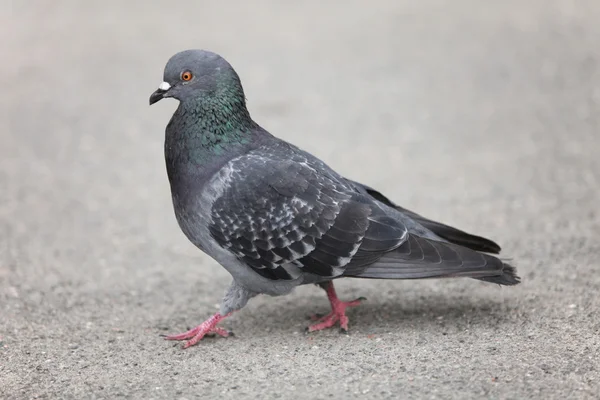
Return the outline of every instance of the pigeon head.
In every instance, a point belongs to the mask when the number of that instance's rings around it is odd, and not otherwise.
[[[178,53],[171,57],[166,66],[164,72],[163,80],[158,89],[149,97],[150,106],[164,98],[171,97],[183,102],[194,102],[201,103],[207,101],[225,104],[233,102],[245,104],[244,93],[238,75],[227,61],[217,54],[203,50],[187,50]]]

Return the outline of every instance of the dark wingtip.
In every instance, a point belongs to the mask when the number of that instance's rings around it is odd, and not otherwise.
[[[365,185],[350,180],[355,185],[361,187],[371,196],[377,200],[407,215],[411,218],[422,224],[428,229],[450,242],[467,247],[473,250],[493,254],[499,254],[501,250],[500,246],[492,240],[479,236],[467,233],[463,231],[445,224],[427,219],[418,214],[397,205],[382,194],[376,190]]]
[[[438,223],[439,229],[436,233],[450,242],[464,246],[477,251],[493,254],[498,254],[501,252],[501,248],[498,244],[491,240],[480,236],[470,234],[455,228],[444,226],[442,230],[442,224]]]
[[[501,247],[496,243],[491,240],[478,236],[472,235],[473,237],[477,239],[478,243],[482,248],[483,249],[479,251],[482,251],[494,254],[499,254],[501,251]]]

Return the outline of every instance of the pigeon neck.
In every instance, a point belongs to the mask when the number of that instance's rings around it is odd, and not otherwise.
[[[228,103],[223,100],[209,99],[190,101],[181,101],[167,128],[165,143],[165,153],[169,175],[186,170],[191,166],[194,173],[210,173],[206,169],[226,160],[252,143],[252,136],[258,125],[253,122],[241,96],[241,101]]]
[[[181,128],[183,135],[190,135],[194,137],[202,136],[201,145],[207,148],[229,143],[244,142],[247,138],[247,133],[255,124],[247,111],[243,95],[229,97],[223,96],[205,99],[195,99],[181,102],[177,112],[179,119],[184,124]]]

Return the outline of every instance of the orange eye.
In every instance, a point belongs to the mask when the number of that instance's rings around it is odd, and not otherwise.
[[[191,72],[189,71],[184,71],[181,75],[181,79],[184,81],[189,81],[191,80],[193,76]]]

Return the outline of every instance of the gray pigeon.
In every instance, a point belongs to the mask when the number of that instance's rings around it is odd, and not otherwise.
[[[272,135],[253,121],[246,106],[245,97],[239,77],[229,63],[217,54],[202,50],[187,50],[174,55],[164,69],[164,81],[150,97],[150,105],[170,96],[180,101],[179,105],[166,128],[165,157],[175,214],[180,227],[190,241],[224,267],[234,278],[222,301],[220,311],[195,328],[181,334],[166,336],[167,340],[187,340],[184,347],[193,346],[209,333],[227,337],[230,333],[216,325],[233,312],[244,307],[249,299],[259,294],[278,296],[287,294],[301,284],[317,284],[326,290],[333,311],[307,330],[316,331],[338,324],[345,333],[348,328],[347,307],[358,305],[362,299],[346,302],[338,300],[332,280],[343,277],[389,279],[468,277],[502,285],[516,285],[520,280],[514,267],[491,255],[499,253],[500,247],[494,242],[428,219],[398,206],[376,190],[343,177],[316,157]]]

